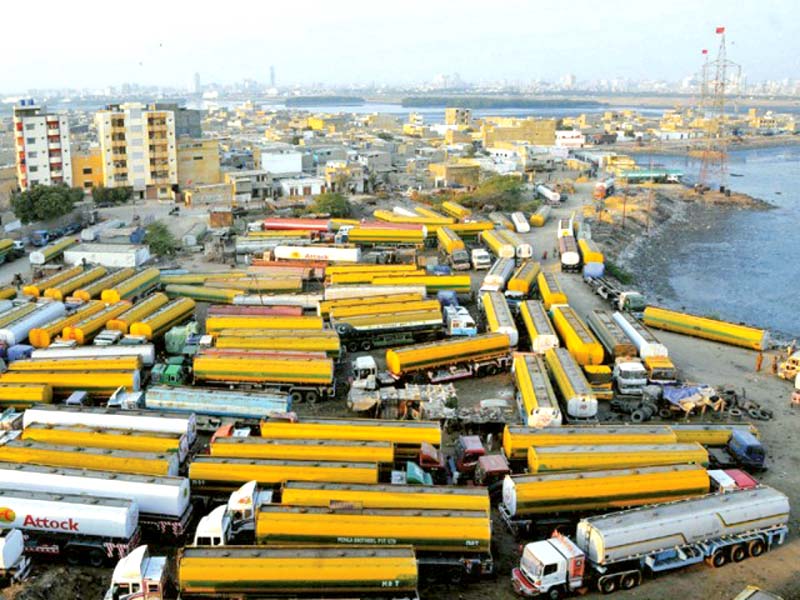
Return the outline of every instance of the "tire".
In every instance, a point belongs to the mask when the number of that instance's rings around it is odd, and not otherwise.
[[[609,594],[615,592],[617,589],[617,580],[615,576],[611,576],[606,578],[602,578],[598,583],[598,589],[604,594]]]
[[[304,398],[304,397],[302,393],[298,391],[292,391],[290,394],[290,399],[292,403],[292,405],[302,403]]]
[[[486,367],[486,373],[488,376],[492,376],[496,375],[499,371],[498,367],[495,365],[490,365]]]
[[[628,573],[622,577],[620,585],[622,589],[629,590],[635,588],[639,584],[640,580],[640,576],[636,573]]]
[[[659,417],[663,419],[670,419],[673,415],[671,410],[667,408],[663,408],[659,410]]]
[[[310,404],[316,404],[320,398],[318,392],[313,390],[309,390],[305,392],[305,400]]]
[[[359,350],[359,346],[358,342],[348,342],[346,346],[348,351],[353,352],[358,352]]]
[[[106,558],[100,550],[94,549],[88,552],[88,559],[87,561],[90,566],[98,568],[104,566]]]
[[[761,539],[757,539],[751,542],[750,542],[748,550],[751,557],[756,557],[762,555],[766,550],[766,545]]]
[[[747,549],[744,544],[740,544],[731,549],[731,560],[734,562],[741,562],[747,558]]]
[[[740,419],[743,415],[743,411],[741,409],[737,408],[732,408],[728,411],[730,416],[736,419]]]
[[[361,342],[360,346],[361,350],[367,352],[371,350],[372,350],[373,346],[372,342],[368,340],[365,340]]]
[[[560,600],[561,596],[561,593],[560,589],[556,588],[551,588],[547,593],[547,597],[551,600]]]
[[[717,550],[711,559],[711,565],[715,568],[719,568],[725,565],[728,561],[727,557],[723,550]]]
[[[643,411],[639,409],[637,409],[631,413],[631,421],[634,423],[640,423],[645,421],[645,415]]]
[[[757,408],[752,408],[747,411],[749,416],[754,419],[759,420],[760,420],[761,411]]]
[[[76,566],[81,564],[81,553],[77,548],[71,548],[66,550],[66,561],[69,565]]]

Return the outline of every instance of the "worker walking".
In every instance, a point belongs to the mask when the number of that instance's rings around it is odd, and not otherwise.
[[[771,371],[773,375],[777,375],[778,371],[778,355],[774,354],[772,358],[771,369]]]
[[[763,352],[760,351],[757,353],[755,367],[755,372],[761,372],[764,357]]]

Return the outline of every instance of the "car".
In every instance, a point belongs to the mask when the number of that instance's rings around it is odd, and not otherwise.
[[[64,235],[72,235],[77,233],[81,231],[83,227],[80,223],[75,222],[68,225],[64,228]]]

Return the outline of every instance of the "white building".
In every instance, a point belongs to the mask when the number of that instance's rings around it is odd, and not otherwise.
[[[326,183],[325,179],[317,177],[302,177],[298,178],[284,178],[279,181],[283,197],[292,197],[301,196],[305,197],[318,195],[326,191]]]
[[[572,148],[583,148],[586,143],[586,139],[580,130],[557,130],[556,132],[555,145],[559,147]]]
[[[175,129],[175,117],[173,111],[147,110],[139,102],[119,105],[114,105],[96,113],[95,117],[103,162],[103,180],[105,187],[133,187],[135,198],[168,199],[173,196],[173,187],[178,183]]]
[[[24,191],[37,184],[45,185],[62,184],[72,187],[72,170],[70,152],[68,117],[49,113],[42,107],[37,106],[33,100],[23,100],[13,108],[13,123],[15,139],[15,151],[18,186]]]
[[[274,175],[300,175],[303,171],[303,153],[298,151],[294,146],[287,144],[276,144],[267,146],[261,148],[261,160],[260,169],[268,172]]]

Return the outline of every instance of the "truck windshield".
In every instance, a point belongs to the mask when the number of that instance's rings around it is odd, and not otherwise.
[[[637,370],[620,369],[619,373],[621,379],[627,380],[644,379],[645,376],[643,371]]]
[[[532,552],[526,549],[523,553],[520,564],[521,569],[525,574],[531,578],[537,578],[541,577],[543,566],[541,562],[534,556]]]

